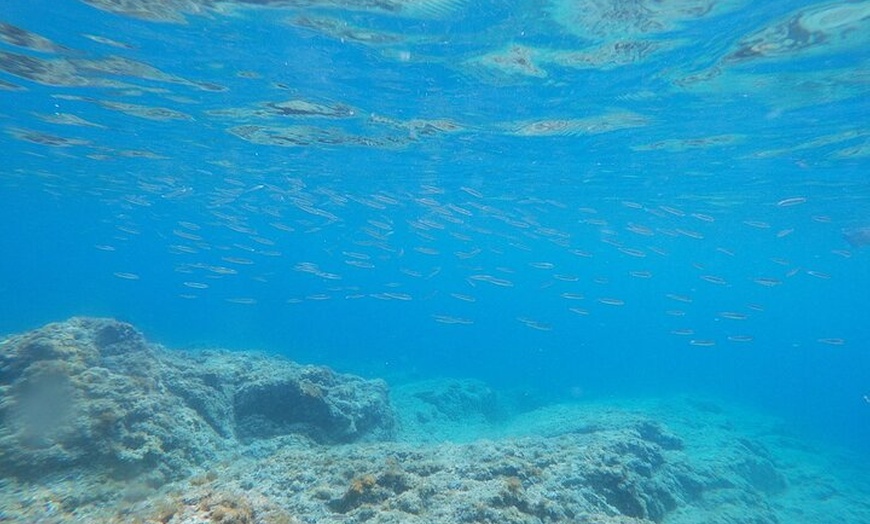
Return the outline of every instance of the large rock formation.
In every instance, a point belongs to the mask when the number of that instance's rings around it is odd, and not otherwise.
[[[394,422],[385,383],[336,373],[325,367],[303,366],[283,359],[238,352],[210,351],[193,354],[167,350],[148,343],[131,325],[107,319],[76,318],[3,340],[0,363],[0,476],[33,477],[83,466],[99,468],[119,478],[154,470],[164,478],[174,478],[242,441],[288,434],[301,434],[319,442],[344,442],[391,437]]]
[[[403,385],[394,392],[399,416],[394,417],[385,384],[257,353],[217,351],[175,352],[147,343],[131,325],[104,319],[77,318],[0,341],[0,521],[57,524],[87,522],[169,524],[366,523],[373,524],[552,524],[575,521],[602,524],[775,524],[779,522],[870,522],[863,471],[844,482],[828,474],[835,469],[782,432],[779,422],[694,399],[589,402],[546,406],[521,413],[512,412],[504,394],[476,381],[445,379]]]

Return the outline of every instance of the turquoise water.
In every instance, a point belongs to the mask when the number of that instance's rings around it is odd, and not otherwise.
[[[3,164],[0,173],[0,332],[17,332],[74,315],[111,316],[131,322],[165,346],[257,348],[394,382],[444,376],[469,377],[551,398],[589,398],[693,393],[736,400],[782,417],[818,440],[870,454],[870,248],[854,232],[870,225],[867,71],[870,3],[754,2],[701,0],[568,2],[428,1],[343,2],[79,1],[5,1],[0,8],[0,105]]]

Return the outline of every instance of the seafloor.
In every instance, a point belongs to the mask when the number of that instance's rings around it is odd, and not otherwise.
[[[0,522],[225,523],[522,523],[679,524],[870,523],[870,480],[862,479],[848,455],[835,456],[791,435],[779,421],[713,401],[688,397],[635,401],[587,402],[520,409],[510,396],[473,381],[444,380],[420,382],[391,388],[383,381],[364,379],[257,353],[169,350],[147,342],[133,326],[108,319],[76,318],[2,340],[0,350]]]

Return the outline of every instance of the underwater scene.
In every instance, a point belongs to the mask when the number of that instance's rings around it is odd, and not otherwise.
[[[862,524],[870,515],[870,1],[604,0],[3,0],[0,14],[0,523],[428,524]]]

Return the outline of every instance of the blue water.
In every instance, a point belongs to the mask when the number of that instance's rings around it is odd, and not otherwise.
[[[870,452],[870,246],[850,245],[842,232],[870,225],[868,61],[868,2],[599,2],[594,5],[645,5],[647,9],[571,12],[571,2],[385,2],[400,10],[346,9],[324,1],[305,8],[191,1],[187,13],[167,2],[141,1],[137,14],[114,12],[72,0],[3,2],[0,21],[32,33],[28,43],[7,36],[0,41],[2,171],[0,177],[0,332],[18,332],[74,315],[111,316],[134,323],[152,340],[174,347],[256,348],[396,382],[439,376],[472,377],[554,398],[696,394],[736,400],[783,417],[815,439]],[[637,50],[603,57],[596,50],[631,46]],[[29,57],[44,71],[20,66]]]

